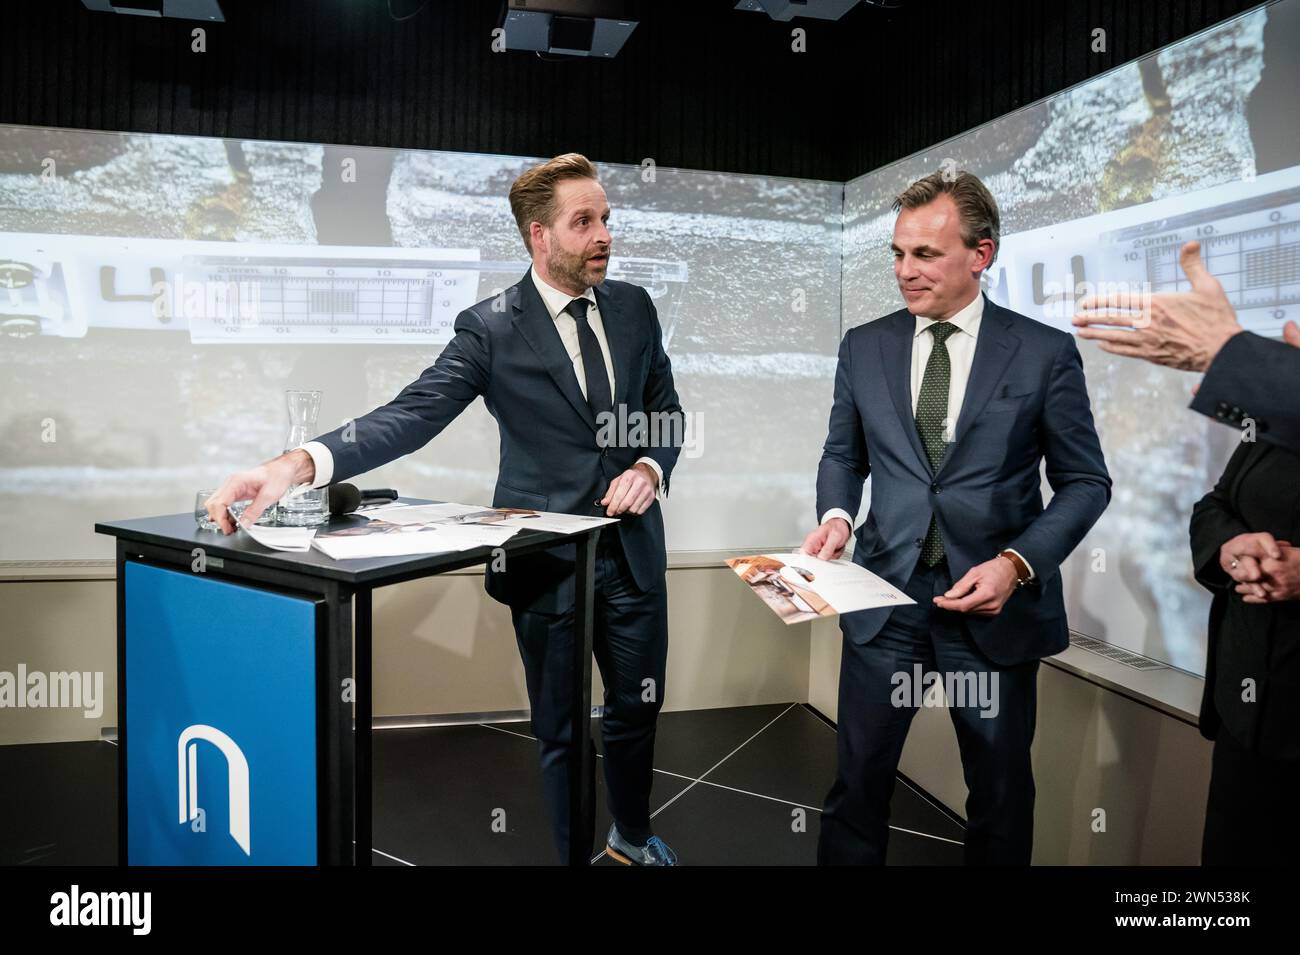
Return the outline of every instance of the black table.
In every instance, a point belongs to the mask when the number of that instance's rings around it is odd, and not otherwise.
[[[372,864],[372,591],[377,588],[485,563],[494,557],[497,548],[483,547],[454,553],[335,561],[314,548],[304,552],[275,552],[238,533],[230,536],[198,528],[191,513],[95,523],[95,532],[116,537],[119,787],[119,864],[128,864],[127,707],[125,580],[128,562],[191,571],[201,554],[205,576],[278,592],[314,597],[320,604],[317,668],[317,731],[319,768],[317,793],[318,861],[323,865]],[[570,865],[587,865],[593,813],[585,780],[593,770],[589,738],[595,549],[600,527],[574,535],[523,529],[501,546],[507,559],[569,543],[577,544],[573,699],[571,703],[570,784]],[[355,717],[351,717],[338,689],[350,674],[353,679]],[[335,530],[365,522],[367,518],[351,515],[333,518],[319,530]],[[439,503],[420,499],[401,498],[408,504]]]

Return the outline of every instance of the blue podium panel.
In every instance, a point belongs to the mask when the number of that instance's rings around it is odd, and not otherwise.
[[[316,647],[317,603],[193,574],[128,561],[125,568],[127,859],[132,865],[315,865],[318,851]]]

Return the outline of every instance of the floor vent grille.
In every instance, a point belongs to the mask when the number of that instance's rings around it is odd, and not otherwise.
[[[1070,641],[1072,645],[1108,658],[1136,670],[1141,670],[1145,671],[1170,668],[1167,664],[1129,651],[1095,639],[1082,636],[1072,635]]]

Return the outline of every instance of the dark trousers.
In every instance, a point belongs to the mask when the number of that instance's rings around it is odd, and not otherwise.
[[[625,559],[616,524],[606,526],[599,539],[595,564],[593,653],[605,687],[604,714],[601,724],[608,805],[622,836],[639,845],[650,835],[649,798],[652,784],[655,729],[664,694],[668,634],[666,582],[649,592],[637,588]],[[559,615],[516,610],[511,613],[526,675],[533,733],[538,739],[542,781],[556,845],[562,861],[569,856],[569,795],[568,748],[571,738],[570,711],[573,683],[571,658],[574,635],[573,609]],[[594,808],[594,773],[587,780]],[[595,845],[582,847],[590,856]]]
[[[1206,866],[1242,865],[1253,866],[1294,866],[1300,851],[1300,829],[1295,820],[1295,797],[1300,788],[1300,761],[1269,759],[1247,749],[1221,726],[1215,737],[1202,850],[1202,864]]]
[[[852,622],[845,620],[839,693],[837,777],[825,801],[819,840],[819,865],[884,864],[888,838],[890,806],[899,759],[917,705],[916,666],[924,674],[937,672],[965,697],[948,700],[969,792],[964,857],[967,864],[1029,864],[1032,848],[1034,789],[1029,753],[1035,727],[1037,660],[1006,667],[993,663],[977,648],[958,613],[936,609],[931,599],[949,589],[953,581],[943,560],[931,570],[918,565],[904,589],[917,605],[897,608],[881,631],[864,646],[851,641]]]

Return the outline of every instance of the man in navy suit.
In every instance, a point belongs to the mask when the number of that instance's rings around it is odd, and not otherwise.
[[[611,856],[629,864],[675,865],[673,851],[651,832],[649,811],[655,726],[663,700],[667,647],[666,549],[660,504],[682,445],[684,422],[655,309],[645,289],[605,278],[610,254],[609,205],[591,162],[577,154],[565,154],[526,171],[511,186],[510,204],[533,265],[520,281],[497,297],[480,302],[457,316],[454,336],[433,364],[385,406],[261,466],[232,476],[208,503],[209,514],[231,533],[226,503],[254,498],[242,520],[250,524],[292,484],[308,482],[315,488],[367,471],[422,448],[480,395],[498,424],[501,453],[493,505],[621,518],[600,534],[596,560],[593,649],[606,689],[602,727],[609,808],[615,820],[606,840]],[[489,566],[485,586],[493,597],[510,606],[526,680],[555,841],[562,860],[568,856],[568,758],[576,546],[511,559],[505,571]]]
[[[1029,864],[1032,846],[1034,789],[1029,755],[1035,724],[1037,661],[1067,647],[1068,635],[1059,566],[1097,520],[1110,500],[1110,482],[1091,414],[1080,357],[1072,336],[988,302],[980,291],[980,275],[996,257],[1000,227],[996,204],[982,182],[965,171],[924,176],[897,197],[893,268],[906,308],[848,331],[840,347],[829,426],[817,478],[817,510],[822,524],[807,535],[802,550],[825,559],[837,558],[855,535],[853,561],[905,590],[916,605],[845,614],[839,694],[837,776],[825,802],[819,846],[821,864],[882,864],[885,857],[890,803],[899,758],[917,704],[941,681],[948,696],[968,789],[965,859],[968,864]],[[873,477],[870,512],[855,533],[852,527],[867,476]],[[1039,483],[1042,462],[1054,495],[1045,509]]]

